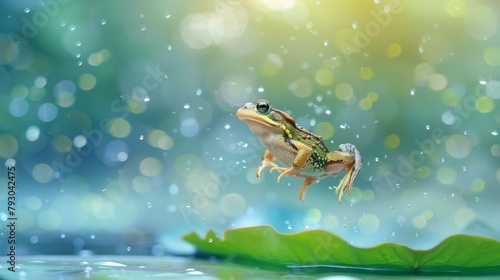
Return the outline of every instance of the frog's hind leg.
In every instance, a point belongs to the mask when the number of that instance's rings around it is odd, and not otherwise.
[[[350,195],[353,183],[356,177],[362,166],[362,158],[359,152],[355,146],[351,144],[343,144],[339,146],[339,151],[346,153],[352,156],[354,160],[347,166],[347,171],[337,187],[334,193],[338,194],[338,202],[342,205],[342,197],[345,189],[348,189],[348,194]]]
[[[267,149],[263,153],[261,162],[256,172],[256,177],[260,179],[260,175],[261,171],[268,167],[273,167],[279,168],[277,164],[273,161],[275,161],[275,158],[273,154]]]
[[[335,193],[338,194],[338,200],[339,204],[342,204],[342,199],[344,192],[345,189],[348,189],[348,196],[349,194],[350,196],[353,183],[355,177],[352,166],[355,164],[350,164],[352,165],[349,165],[347,173],[344,176],[335,190]]]
[[[303,202],[304,202],[304,200],[305,192],[308,186],[313,183],[317,181],[319,179],[312,177],[306,177],[306,178],[302,185],[301,186],[299,193],[299,200]]]

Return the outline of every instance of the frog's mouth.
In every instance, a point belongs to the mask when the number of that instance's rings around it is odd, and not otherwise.
[[[252,113],[253,114],[248,114],[241,109],[236,112],[236,115],[240,120],[253,122],[269,127],[278,127],[279,125],[278,123],[264,116],[260,116]]]

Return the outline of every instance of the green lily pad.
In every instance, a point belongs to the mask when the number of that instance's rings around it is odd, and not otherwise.
[[[462,234],[450,236],[433,248],[428,250],[414,250],[404,245],[392,243],[384,243],[374,247],[366,248],[359,248],[351,245],[338,235],[322,230],[311,230],[290,234],[279,233],[271,225],[226,230],[222,239],[218,238],[213,231],[208,231],[204,239],[193,232],[186,235],[182,238],[195,245],[200,251],[210,254],[221,256],[254,261],[291,268],[319,268],[323,267],[335,269],[364,270],[375,272],[398,273],[445,273],[500,274],[500,242],[494,239],[483,237]]]

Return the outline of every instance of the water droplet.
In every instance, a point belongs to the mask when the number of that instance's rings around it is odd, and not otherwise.
[[[144,135],[141,134],[139,137],[139,140],[142,140],[140,141],[144,140]]]
[[[210,237],[208,240],[209,243],[212,243],[213,241],[212,237],[211,239]]]
[[[257,91],[261,93],[264,92],[264,88],[261,86],[260,87],[259,86],[257,90],[259,90]]]
[[[186,103],[183,108],[185,109],[189,109],[190,107],[190,105]]]
[[[66,23],[65,22],[61,22],[60,25],[62,27],[66,26]]]
[[[167,19],[171,18],[171,14],[169,13],[168,12],[165,16],[166,20]]]
[[[169,51],[173,49],[173,46],[171,44],[167,44],[167,50]]]
[[[426,130],[429,130],[430,129],[430,125],[426,125],[425,129],[426,127]]]
[[[105,19],[101,19],[100,23],[101,25],[105,25],[107,22],[107,20]]]
[[[75,46],[80,47],[82,43],[80,42],[82,41],[76,41],[75,44]]]
[[[82,61],[78,61],[77,64],[78,66],[82,66],[83,64],[83,62]]]
[[[223,127],[226,129],[230,129],[232,127],[228,124],[227,124]]]
[[[292,226],[289,224],[287,227],[288,230],[292,230]]]
[[[76,26],[74,25],[70,25],[69,28],[70,31],[74,31],[76,28]]]
[[[350,128],[348,124],[344,123],[346,124],[341,124],[340,127],[341,129],[345,129]]]
[[[129,246],[125,249],[129,252],[131,251],[131,247]]]
[[[394,237],[396,235],[395,231],[394,233],[393,231],[391,235]]]
[[[24,11],[25,13],[29,13],[30,12],[30,8],[26,8]]]
[[[410,91],[410,95],[413,96],[415,95],[415,90],[413,87]]]
[[[196,91],[196,95],[199,96],[202,94],[202,89],[198,88]]]
[[[147,29],[145,24],[141,24],[140,27],[141,31],[145,31]]]
[[[475,197],[475,202],[480,202],[480,198],[479,197]]]
[[[91,239],[95,239],[95,235],[93,233],[90,237]]]
[[[490,133],[494,136],[497,136],[498,134],[499,133],[495,130],[494,130]]]
[[[67,236],[65,234],[61,234],[60,236],[61,238],[65,238]]]

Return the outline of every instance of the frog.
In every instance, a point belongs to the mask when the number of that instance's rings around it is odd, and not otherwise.
[[[260,179],[262,170],[270,168],[269,172],[278,171],[277,183],[285,176],[301,177],[305,179],[299,190],[299,201],[305,202],[305,193],[308,186],[328,176],[335,176],[344,171],[347,171],[334,191],[338,196],[338,203],[342,205],[342,198],[346,189],[350,197],[354,181],[362,167],[362,157],[356,146],[350,143],[340,144],[336,151],[329,151],[321,136],[312,133],[298,125],[290,115],[283,111],[272,107],[270,102],[265,99],[260,99],[253,103],[246,103],[236,111],[237,118],[246,123],[250,129],[259,139],[261,143],[265,148],[259,165],[256,172],[256,177]],[[278,165],[277,161],[283,165]]]

